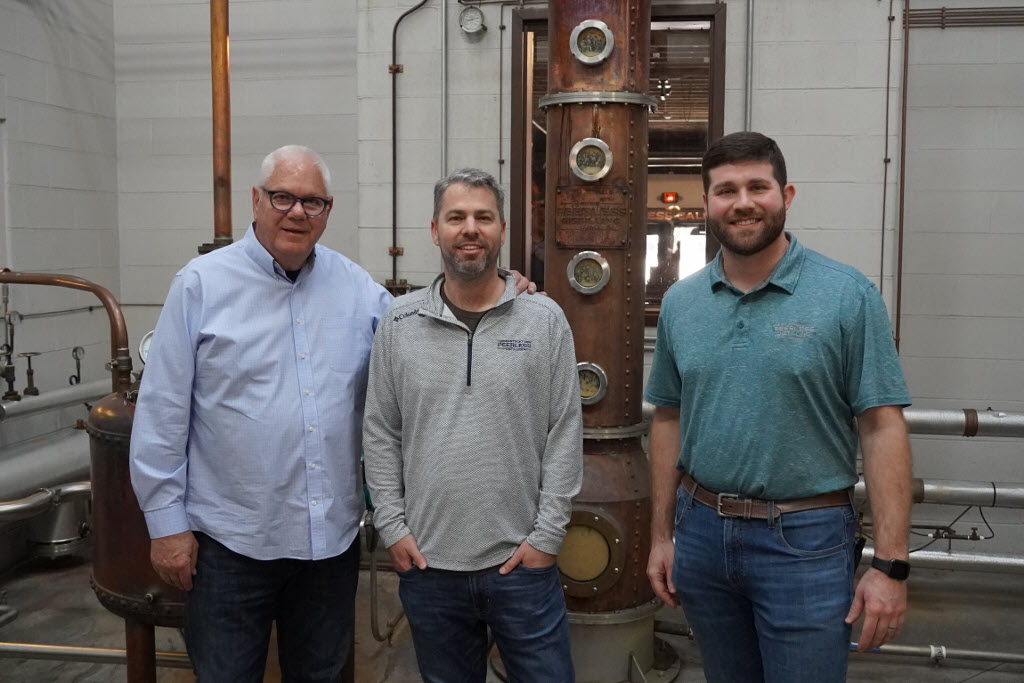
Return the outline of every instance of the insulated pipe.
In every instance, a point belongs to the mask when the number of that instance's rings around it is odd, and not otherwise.
[[[82,402],[100,398],[110,393],[110,383],[106,380],[98,380],[85,384],[80,384],[56,390],[34,397],[25,397],[19,401],[7,401],[0,403],[0,422],[10,418],[33,414],[56,408],[60,408]]]
[[[999,573],[1024,574],[1024,557],[1004,555],[920,550],[910,554],[910,561],[915,568],[939,569]],[[864,548],[861,564],[869,564],[874,555],[874,548],[869,546]]]
[[[993,437],[1024,438],[1024,413],[988,410],[980,411],[973,409],[940,409],[904,408],[903,412],[909,433],[919,435],[946,435],[971,437],[976,436]],[[644,401],[643,406],[643,418],[648,421],[653,417],[654,405]],[[652,349],[653,339],[645,338],[645,351]]]
[[[56,435],[48,436],[39,443],[22,444],[5,449],[3,461],[0,465],[0,500],[19,498],[45,487],[53,487],[67,482],[88,478],[90,470],[89,449],[89,438],[84,431],[70,429]]]
[[[1024,508],[1024,483],[945,480],[927,480],[916,478],[912,480],[912,499],[914,503],[957,505],[1008,508]],[[855,496],[862,501],[866,496],[863,476],[855,487]]]
[[[78,498],[87,498],[91,496],[91,484],[87,481],[66,484],[52,488],[44,488],[18,500],[0,502],[0,523],[11,522],[30,518],[43,513],[60,503]]]
[[[112,390],[116,393],[127,391],[132,383],[131,371],[132,363],[130,352],[128,348],[128,336],[123,314],[118,303],[109,290],[96,284],[74,276],[60,274],[38,273],[0,272],[0,283],[58,286],[89,291],[99,298],[106,309],[110,322],[111,360],[109,364],[112,376]]]
[[[213,184],[214,218],[214,240],[213,249],[232,243],[231,193],[231,123],[230,100],[229,31],[229,11],[228,0],[210,0],[211,82],[212,94]],[[199,248],[202,253],[207,245]]]
[[[1011,413],[1002,411],[965,409],[959,410],[905,408],[903,412],[907,422],[908,430],[913,434],[934,434],[968,436],[1024,437],[1024,413]]]
[[[5,642],[0,642],[0,659],[21,659],[67,661],[101,664],[127,664],[126,650],[122,649],[67,646]],[[191,669],[192,665],[186,653],[177,652],[156,652],[156,665],[170,668]]]

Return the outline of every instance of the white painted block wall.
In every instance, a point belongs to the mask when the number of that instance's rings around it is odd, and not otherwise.
[[[117,183],[114,83],[113,8],[106,0],[78,0],[68,3],[0,1],[0,150],[4,156],[0,178],[5,189],[0,195],[0,264],[17,271],[66,273],[94,281],[118,295]],[[29,318],[15,329],[15,352],[41,352],[33,361],[35,385],[43,392],[68,386],[68,377],[75,370],[70,348],[78,344],[86,349],[81,376],[84,382],[107,377],[102,365],[109,357],[109,326],[101,306],[98,311]],[[60,287],[10,286],[11,309],[30,315],[100,304],[91,294]],[[68,426],[87,414],[83,407],[12,419],[0,425],[0,448]],[[18,392],[26,386],[26,360],[15,358]]]

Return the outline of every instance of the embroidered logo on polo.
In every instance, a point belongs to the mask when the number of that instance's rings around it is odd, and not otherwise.
[[[497,347],[499,350],[514,351],[528,351],[532,349],[532,340],[510,340],[506,339],[497,341]]]
[[[812,336],[816,330],[812,326],[801,323],[780,323],[773,326],[773,330],[776,338],[785,339],[803,339]]]

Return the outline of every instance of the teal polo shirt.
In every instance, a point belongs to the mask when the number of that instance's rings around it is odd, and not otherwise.
[[[859,479],[856,467],[857,435],[854,416],[872,407],[911,404],[892,336],[888,315],[877,288],[858,271],[804,247],[788,232],[789,248],[768,279],[745,294],[731,285],[724,275],[721,254],[700,271],[670,287],[663,300],[654,355],[644,399],[657,406],[679,408],[681,450],[677,465],[710,490],[778,500],[804,497],[849,487]]]

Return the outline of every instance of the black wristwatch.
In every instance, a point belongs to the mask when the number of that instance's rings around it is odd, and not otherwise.
[[[873,557],[871,563],[871,567],[882,572],[889,577],[895,580],[903,581],[908,578],[910,571],[910,564],[905,561],[897,559],[883,560],[877,557]]]

